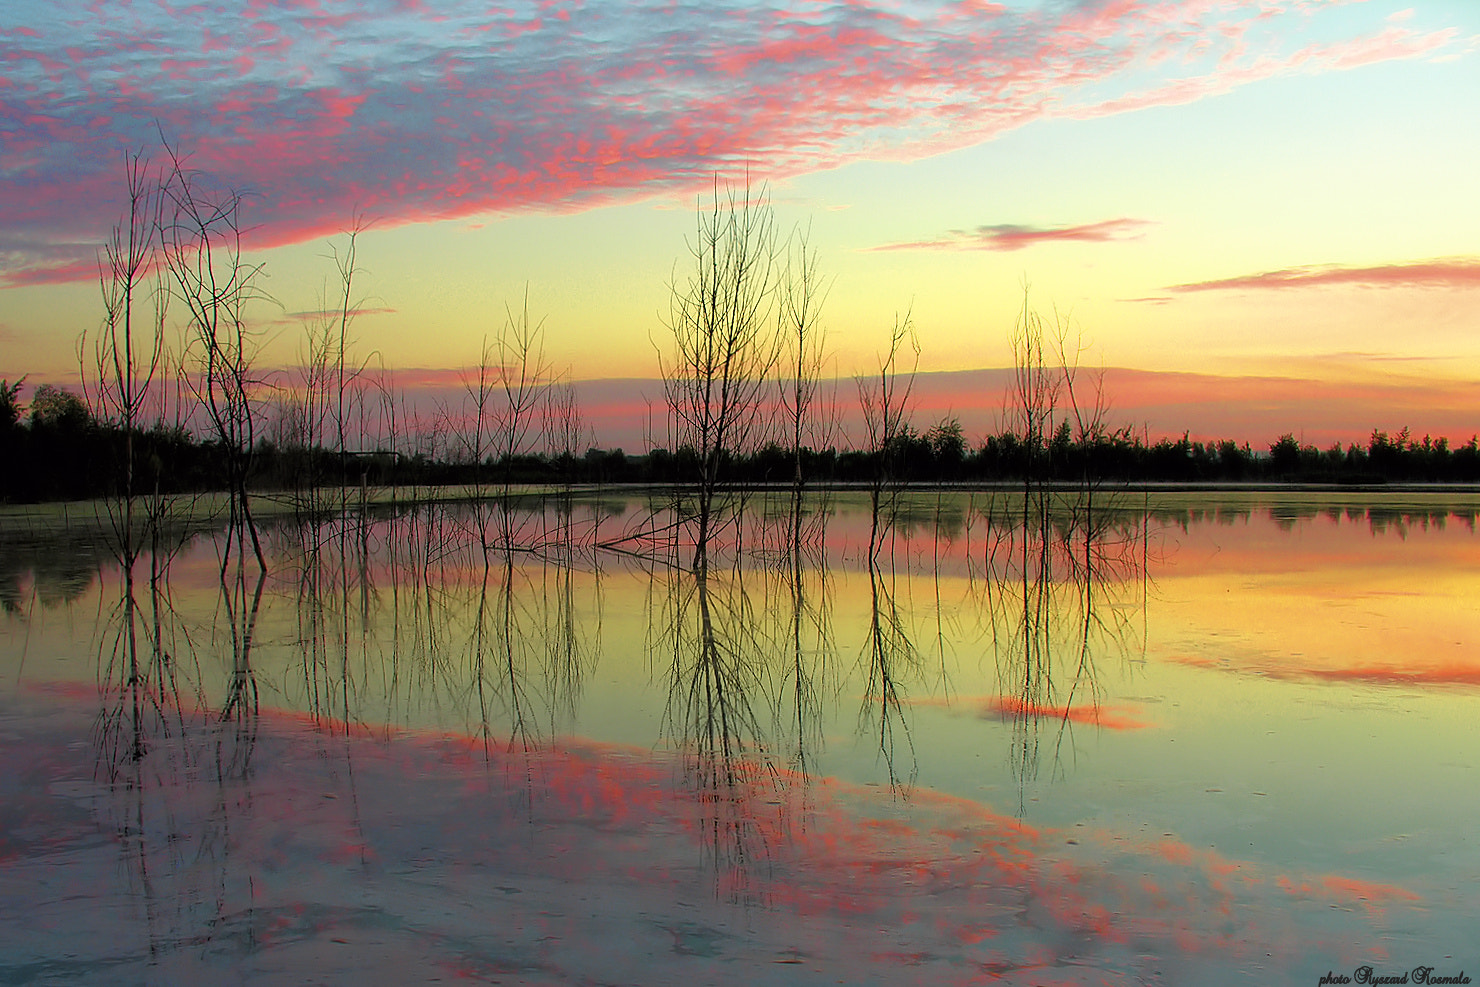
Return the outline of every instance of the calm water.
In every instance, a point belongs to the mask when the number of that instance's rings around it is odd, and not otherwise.
[[[693,530],[663,501],[617,496],[502,508],[438,505],[264,526],[265,579],[220,531],[169,527],[127,570],[91,511],[12,513],[0,525],[0,983],[182,982],[825,983],[1317,983],[1323,975],[1480,975],[1473,933],[1480,921],[1480,581],[1475,496],[1139,495],[1025,504],[1020,496],[916,493],[895,502],[876,527],[866,494],[836,494],[794,515],[784,497],[729,510],[697,566]]]

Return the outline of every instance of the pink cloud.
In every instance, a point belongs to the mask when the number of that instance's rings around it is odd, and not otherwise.
[[[1310,73],[1345,70],[1381,61],[1412,58],[1436,52],[1453,42],[1458,32],[1452,29],[1421,34],[1399,27],[1390,27],[1376,34],[1329,44],[1311,44],[1283,57],[1268,54],[1247,58],[1242,38],[1227,31],[1225,26],[1225,35],[1233,42],[1220,60],[1217,70],[1200,75],[1177,78],[1141,91],[1073,108],[1068,115],[1086,118],[1136,110],[1153,106],[1183,104],[1228,92],[1245,84],[1299,71]]]
[[[955,230],[934,239],[884,245],[872,249],[883,251],[925,249],[1014,251],[1043,242],[1109,242],[1133,238],[1139,235],[1138,231],[1148,224],[1142,220],[1121,218],[1076,226],[1036,227],[1011,224],[986,225],[970,230]]]
[[[1455,258],[1363,267],[1348,267],[1336,265],[1298,267],[1214,280],[1169,286],[1166,290],[1180,292],[1240,289],[1282,289],[1314,287],[1328,285],[1359,285],[1373,287],[1410,287],[1468,289],[1480,287],[1480,258]]]
[[[288,312],[279,320],[279,324],[321,322],[327,320],[337,322],[344,313],[340,309]],[[387,307],[358,307],[348,310],[348,317],[352,319],[368,316],[395,314],[398,310]]]
[[[1100,114],[1195,98],[1284,71],[1324,71],[1440,50],[1451,36],[1375,21],[1371,32],[1301,45],[1320,13],[1283,15],[1256,0],[1201,3],[1143,0],[1019,9],[997,4],[959,5],[926,18],[878,0],[818,4],[792,0],[764,9],[735,0],[676,6],[657,0],[614,6],[600,0],[551,6],[519,0],[497,10],[474,0],[447,0],[434,14],[411,2],[202,3],[187,16],[158,0],[99,6],[68,23],[41,6],[20,9],[0,57],[0,160],[8,178],[0,194],[0,278],[12,284],[75,279],[82,249],[63,257],[27,246],[97,243],[119,207],[118,159],[124,150],[157,147],[159,129],[229,186],[254,191],[250,247],[281,245],[333,234],[356,207],[388,225],[532,208],[569,210],[701,186],[717,173],[773,178],[830,167],[855,158],[911,158],[972,144],[1046,116]],[[1045,240],[1105,241],[1135,235],[1132,219],[1053,229],[997,226],[918,245],[1016,249]],[[1272,23],[1292,40],[1273,40]],[[1085,93],[1110,94],[1084,104]]]
[[[62,263],[56,263],[43,267],[29,267],[0,275],[0,287],[19,287],[52,284],[70,283],[96,279],[98,272],[96,261],[79,259]]]

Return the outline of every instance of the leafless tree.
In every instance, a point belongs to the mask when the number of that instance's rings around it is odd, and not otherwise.
[[[864,426],[864,451],[874,459],[875,467],[870,489],[872,520],[869,552],[871,558],[877,556],[886,526],[881,526],[882,513],[898,479],[895,462],[902,440],[907,437],[910,401],[920,350],[910,313],[906,311],[903,318],[896,317],[887,354],[880,360],[878,375],[856,378]],[[908,370],[902,368],[903,349],[907,345],[912,352]]]
[[[552,382],[552,368],[544,350],[544,321],[531,322],[527,286],[520,310],[507,309],[504,326],[495,338],[500,383],[503,399],[497,424],[498,452],[505,466],[506,494],[514,457],[531,452],[531,439],[535,432],[540,402],[546,397],[548,387]]]
[[[161,177],[141,153],[125,152],[123,163],[126,197],[125,215],[113,227],[99,259],[99,286],[104,309],[103,324],[90,341],[85,332],[79,346],[84,355],[91,349],[91,360],[82,359],[82,376],[87,397],[97,408],[100,417],[116,422],[125,439],[118,516],[113,519],[123,562],[131,566],[139,548],[135,541],[136,439],[150,410],[163,420],[163,392],[157,385],[167,363],[165,339],[168,297],[160,276],[160,236],[166,199],[161,186]]]
[[[119,491],[107,504],[115,538],[112,548],[119,563],[120,595],[99,645],[99,679],[112,699],[104,704],[96,725],[102,761],[111,781],[142,759],[150,741],[177,728],[183,715],[168,634],[166,577],[171,551],[162,544],[162,529],[169,507],[157,490],[141,504],[137,472],[140,434],[150,414],[161,424],[167,412],[170,357],[166,343],[166,323],[169,297],[162,278],[160,248],[166,198],[162,176],[141,153],[129,153],[123,159],[126,201],[123,217],[114,225],[99,257],[99,288],[105,316],[96,334],[84,333],[79,343],[84,390],[98,417],[116,425],[125,443]],[[138,600],[136,568],[146,546],[150,553],[147,607]]]
[[[477,367],[464,381],[468,404],[468,424],[463,443],[475,470],[475,500],[483,501],[482,477],[485,465],[498,465],[501,473],[499,500],[500,533],[502,547],[512,546],[517,538],[513,526],[516,515],[510,508],[515,458],[532,452],[541,434],[549,435],[549,415],[541,413],[542,404],[552,396],[551,386],[556,382],[544,348],[544,323],[530,318],[527,288],[519,311],[507,306],[505,322],[491,340],[485,338]],[[487,531],[482,532],[485,549],[489,544]],[[480,531],[486,517],[478,511]],[[577,418],[572,426],[579,430]],[[569,411],[574,411],[573,398]]]
[[[673,340],[670,352],[659,351],[660,366],[677,444],[691,451],[697,464],[694,480],[695,566],[701,566],[716,524],[715,509],[727,458],[749,448],[764,431],[765,388],[781,358],[774,321],[779,276],[777,237],[773,211],[763,189],[753,197],[750,187],[721,194],[717,182],[710,205],[697,209],[695,238],[688,244],[693,267],[682,280],[676,273],[670,285],[670,309],[665,325]]]
[[[804,477],[803,450],[808,447],[821,448],[827,444],[827,436],[816,427],[825,340],[820,325],[821,310],[828,292],[819,272],[816,252],[811,248],[809,231],[804,231],[787,249],[785,267],[778,306],[778,337],[786,352],[780,396],[793,458],[792,504],[793,538],[800,539]]]
[[[242,192],[215,187],[207,178],[191,170],[175,148],[165,145],[172,164],[163,185],[167,197],[160,234],[165,261],[171,274],[176,297],[184,305],[198,367],[197,392],[215,438],[219,442],[227,467],[231,528],[237,533],[238,551],[245,550],[241,542],[249,535],[259,568],[267,567],[250,506],[247,486],[259,424],[254,392],[261,383],[253,371],[261,334],[248,322],[248,304],[266,297],[258,285],[263,265],[246,262],[242,253]]]

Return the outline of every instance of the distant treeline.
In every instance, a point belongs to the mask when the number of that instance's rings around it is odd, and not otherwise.
[[[1315,448],[1286,435],[1264,450],[1231,441],[1203,443],[1184,437],[1149,444],[1125,431],[1081,442],[1061,427],[1048,442],[1027,443],[1010,431],[991,436],[972,448],[955,421],[946,421],[922,433],[906,428],[882,451],[802,450],[801,467],[805,483],[871,483],[879,474],[879,456],[889,456],[889,475],[907,483],[961,483],[1036,480],[1071,482],[1304,482],[1350,484],[1402,482],[1480,482],[1480,449],[1474,436],[1461,446],[1427,436],[1417,440],[1405,429],[1393,435],[1374,431],[1366,444]],[[315,486],[372,485],[687,483],[699,468],[695,451],[685,448],[633,454],[592,448],[582,456],[529,454],[472,462],[380,451],[341,453],[331,449],[282,446],[260,439],[254,447],[249,485],[256,490],[297,490]],[[94,417],[76,395],[43,385],[23,418],[13,399],[0,405],[0,498],[13,503],[116,495],[130,435],[128,431]],[[182,493],[224,489],[228,458],[219,445],[180,428],[156,427],[132,432],[136,493]],[[797,474],[794,451],[771,443],[748,455],[725,455],[722,470],[726,482],[790,484]]]

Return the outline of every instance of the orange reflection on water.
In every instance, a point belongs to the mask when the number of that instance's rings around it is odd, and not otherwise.
[[[1016,696],[999,696],[986,701],[984,713],[1004,718],[1027,717],[1083,723],[1116,730],[1138,730],[1156,725],[1139,718],[1140,710],[1130,705],[1091,704],[1062,706],[1028,701]]]
[[[1469,687],[1480,685],[1480,570],[1473,564],[1480,552],[1475,528],[1459,519],[1419,514],[1417,518],[1309,506],[1297,517],[1293,509],[1255,511],[1224,524],[1197,524],[1179,535],[1164,564],[1153,573],[1156,591],[1149,613],[1156,626],[1149,639],[1160,643],[1163,657],[1181,664],[1286,679],[1363,683],[1376,686]]]
[[[1359,905],[1371,913],[1378,913],[1384,904],[1394,902],[1417,902],[1421,900],[1420,896],[1406,889],[1392,885],[1365,881],[1339,875],[1327,875],[1298,881],[1287,877],[1280,877],[1277,882],[1281,890],[1293,897],[1330,901],[1341,904]]]

